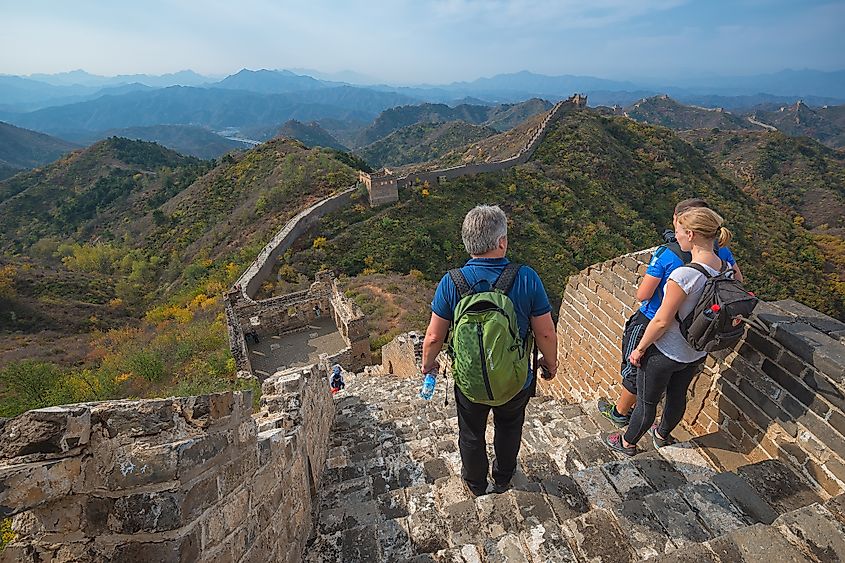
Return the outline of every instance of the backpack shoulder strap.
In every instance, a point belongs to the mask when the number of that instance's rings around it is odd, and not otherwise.
[[[685,267],[693,269],[704,275],[707,279],[713,277],[702,265],[692,262],[691,262],[679,267]]]
[[[503,270],[493,285],[493,289],[497,289],[507,295],[510,291],[517,276],[518,272],[522,265],[517,263],[508,263]]]
[[[471,293],[472,293],[472,290],[462,273],[460,268],[456,268],[448,271],[448,274],[455,285],[459,294],[459,298],[462,298]]]
[[[677,241],[668,243],[664,246],[670,250],[681,260],[683,264],[688,264],[692,261],[692,256],[690,252],[686,252],[682,250],[678,242]]]

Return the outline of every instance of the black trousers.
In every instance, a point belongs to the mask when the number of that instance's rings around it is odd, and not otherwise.
[[[489,410],[493,410],[495,460],[492,473],[495,483],[502,485],[509,483],[516,469],[517,457],[521,443],[522,429],[525,417],[525,411],[531,392],[530,388],[521,391],[509,401],[503,405],[496,407],[470,402],[455,385],[455,394],[459,431],[459,447],[462,463],[462,477],[474,492],[483,493],[487,486],[487,476],[489,465],[486,448],[485,434]]]
[[[637,367],[632,365],[628,360],[630,355],[639,343],[650,320],[647,316],[638,309],[627,321],[625,324],[622,337],[622,357],[621,368],[622,384],[625,389],[633,394],[637,395]]]
[[[666,400],[658,431],[661,436],[668,437],[684,416],[687,402],[687,391],[690,384],[704,360],[691,363],[681,363],[667,357],[653,345],[647,349],[637,373],[637,401],[624,437],[629,444],[636,444],[649,429],[654,422],[658,405],[665,393]]]

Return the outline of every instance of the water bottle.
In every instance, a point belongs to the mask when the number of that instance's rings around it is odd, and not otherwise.
[[[709,309],[705,310],[703,314],[711,321],[715,319],[717,314],[721,308],[718,304],[713,304]]]
[[[436,383],[436,378],[435,374],[429,373],[425,375],[420,393],[420,397],[425,400],[431,400],[433,395]]]
[[[718,304],[714,304],[709,308],[703,311],[699,317],[695,318],[687,330],[687,338],[689,342],[698,342],[707,334],[710,329],[711,325],[716,319],[721,308]]]

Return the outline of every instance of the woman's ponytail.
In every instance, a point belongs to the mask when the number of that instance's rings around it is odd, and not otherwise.
[[[718,243],[719,247],[727,247],[730,243],[733,237],[733,235],[730,230],[723,226],[719,228],[718,237]]]

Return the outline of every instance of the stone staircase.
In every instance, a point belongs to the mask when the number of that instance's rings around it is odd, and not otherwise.
[[[330,439],[330,450],[320,486],[316,532],[303,555],[308,562],[429,562],[551,562],[590,561],[623,562],[653,558],[657,561],[845,561],[845,500],[842,495],[826,501],[783,464],[774,460],[743,464],[733,471],[718,471],[694,439],[655,451],[645,437],[640,444],[644,451],[631,459],[605,448],[600,437],[615,428],[596,412],[595,404],[568,405],[546,397],[533,398],[527,409],[518,469],[509,492],[473,497],[460,479],[460,458],[457,448],[457,419],[452,395],[444,406],[445,384],[440,381],[432,402],[417,399],[417,381],[389,376],[357,375],[348,377],[346,390],[336,397],[336,416]],[[488,450],[492,461],[492,423],[488,425]]]

